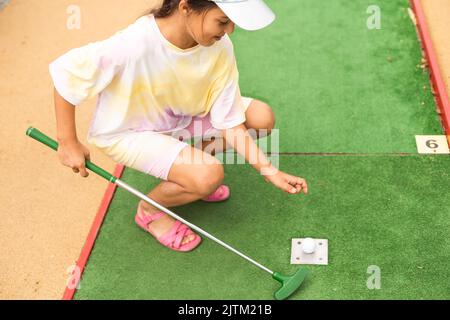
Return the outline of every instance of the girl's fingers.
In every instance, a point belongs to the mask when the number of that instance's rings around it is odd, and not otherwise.
[[[305,180],[306,179],[298,178],[300,177],[295,177],[295,183],[301,187],[299,188],[303,188],[304,190],[305,195],[307,192],[307,184]]]
[[[284,181],[280,184],[279,188],[286,192],[290,194],[296,193],[297,192],[296,188],[287,182],[288,181]]]
[[[303,180],[302,186],[304,190],[305,194],[309,193],[308,192],[308,189],[306,181]]]
[[[82,178],[83,177],[88,177],[89,175],[89,174],[86,169],[85,166],[86,165],[82,165],[80,168]]]
[[[299,193],[303,190],[306,195],[307,193],[307,184],[305,180],[305,179],[298,177],[286,174],[283,174],[282,179],[281,179],[276,182],[274,180],[274,184],[280,189],[287,193],[291,194],[295,194]]]
[[[294,185],[296,189],[298,193],[299,192],[303,189],[305,194],[307,194],[307,184],[305,180],[301,178],[292,176],[289,182],[289,184]]]

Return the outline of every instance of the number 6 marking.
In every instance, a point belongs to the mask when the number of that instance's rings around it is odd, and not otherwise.
[[[426,142],[426,146],[431,149],[436,149],[440,146],[436,143],[436,140],[427,140]]]

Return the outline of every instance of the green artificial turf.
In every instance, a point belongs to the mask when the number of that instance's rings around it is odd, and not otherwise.
[[[277,121],[276,126],[280,131],[280,152],[416,152],[415,135],[443,134],[429,84],[428,73],[420,68],[421,50],[414,26],[408,15],[409,0],[329,0],[325,1],[309,0],[267,0],[278,17],[269,28],[255,32],[243,31],[237,27],[232,36],[240,74],[240,85],[242,95],[256,98],[266,102],[274,109]],[[379,5],[381,12],[381,30],[368,30],[367,19],[371,16],[366,9],[373,4]]]
[[[308,266],[311,272],[301,289],[291,299],[450,299],[450,277],[447,272],[450,259],[450,213],[448,187],[450,183],[450,156],[281,156],[280,170],[305,178],[309,184],[309,195],[289,195],[268,184],[248,165],[225,165],[225,183],[231,187],[232,197],[224,203],[210,203],[198,202],[173,209],[178,214],[275,271],[288,274],[293,273],[298,266],[290,265],[291,238],[309,237],[329,239],[329,266]],[[162,246],[152,237],[137,227],[133,220],[139,199],[122,189],[118,189],[96,243],[75,299],[271,299],[279,284],[266,273],[208,239],[204,239],[201,245],[191,253],[177,253]],[[131,169],[125,169],[123,180],[144,193],[157,184],[156,179]],[[368,268],[373,265],[381,269],[381,290],[367,289]]]
[[[310,195],[287,195],[264,181],[248,164],[238,165],[227,164],[225,183],[231,187],[233,197],[225,203],[208,203],[198,202],[174,209],[179,214],[275,271],[287,274],[293,273],[297,266],[290,265],[291,238],[309,237],[329,239],[329,266],[310,266],[311,273],[293,299],[450,299],[450,284],[448,272],[450,257],[449,156],[400,156],[401,152],[417,153],[414,135],[443,134],[431,92],[427,73],[420,68],[421,50],[414,28],[407,14],[408,0],[378,0],[382,15],[381,30],[369,30],[366,25],[368,6],[375,3],[368,0],[282,0],[266,0],[278,16],[270,28],[251,33],[237,28],[232,37],[239,66],[241,93],[268,102],[275,111],[280,142],[279,149],[265,148],[274,151],[300,153],[363,153],[367,155],[329,156],[281,155],[280,168],[286,172],[306,178],[309,184]],[[139,199],[119,188],[112,202],[74,299],[271,299],[280,285],[268,274],[207,239],[192,253],[178,253],[165,248],[135,225],[134,216]],[[146,193],[157,183],[156,179],[127,167],[122,180]],[[381,269],[381,290],[369,290],[366,284],[370,265]],[[269,140],[275,144],[276,133]]]

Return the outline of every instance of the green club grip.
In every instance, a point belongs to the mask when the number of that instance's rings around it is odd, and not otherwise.
[[[40,142],[46,145],[56,151],[58,150],[58,143],[37,129],[33,127],[29,127],[26,132],[27,135]],[[86,160],[85,163],[86,168],[87,168],[100,176],[113,183],[117,180],[117,178],[88,160]]]

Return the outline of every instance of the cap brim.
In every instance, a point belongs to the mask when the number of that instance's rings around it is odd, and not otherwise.
[[[266,27],[272,23],[275,19],[275,13],[268,7],[264,1],[260,0],[222,0],[213,0],[224,13],[238,26],[243,29],[251,31],[258,30]]]

